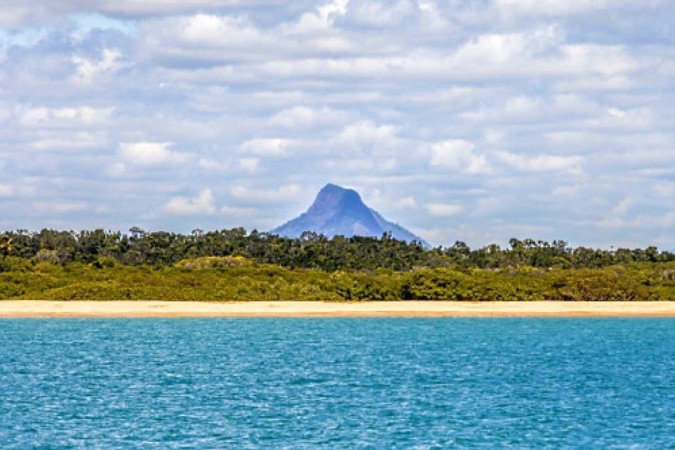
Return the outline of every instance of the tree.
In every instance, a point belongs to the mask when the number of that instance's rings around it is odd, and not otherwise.
[[[14,244],[13,239],[5,236],[1,236],[3,237],[0,237],[0,253],[3,257],[4,258],[8,256],[14,252]]]

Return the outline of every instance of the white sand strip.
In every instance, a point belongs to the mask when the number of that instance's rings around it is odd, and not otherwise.
[[[554,317],[558,316],[617,317],[675,317],[675,302],[563,302],[547,301],[525,302],[454,302],[438,301],[364,302],[303,302],[291,301],[269,302],[227,302],[139,301],[46,301],[8,300],[0,302],[0,317],[289,317],[480,317]]]

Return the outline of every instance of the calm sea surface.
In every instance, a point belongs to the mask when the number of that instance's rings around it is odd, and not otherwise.
[[[54,319],[0,320],[0,449],[23,448],[446,448],[450,447],[517,448],[675,448],[675,319],[406,319]]]

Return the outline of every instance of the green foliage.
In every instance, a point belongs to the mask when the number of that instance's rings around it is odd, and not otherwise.
[[[564,275],[557,281],[556,285],[560,294],[561,300],[582,301],[622,301],[655,300],[659,299],[650,287],[652,283],[649,279],[644,278],[645,274],[640,271],[628,271],[623,268],[593,269],[585,269],[579,270]]]
[[[117,261],[113,258],[111,257],[101,256],[91,263],[91,266],[98,269],[108,268],[112,268],[118,265]]]
[[[381,270],[365,272],[341,271],[331,273],[314,269],[290,269],[275,265],[257,264],[244,260],[242,264],[223,264],[221,259],[200,260],[196,266],[184,263],[170,267],[134,266],[111,264],[107,259],[88,263],[54,264],[50,262],[29,262],[16,258],[8,258],[0,275],[0,299],[119,300],[261,300],[441,300],[464,301],[528,301],[539,300],[598,301],[675,300],[675,278],[670,275],[675,269],[672,263],[663,267],[655,263],[598,269],[540,269],[528,267],[504,270],[484,269],[459,270],[441,267],[406,272]]]
[[[122,265],[148,265],[159,268],[183,262],[188,265],[233,264],[237,260],[201,260],[201,258],[243,258],[256,264],[272,264],[293,269],[298,268],[317,269],[328,272],[345,271],[371,271],[379,269],[406,271],[421,268],[499,269],[528,267],[547,268],[601,268],[615,265],[645,262],[664,263],[675,261],[675,253],[660,252],[654,247],[635,249],[600,250],[581,247],[573,249],[564,241],[557,240],[552,242],[510,239],[510,248],[504,249],[495,244],[473,250],[460,241],[447,248],[426,249],[417,243],[408,243],[393,239],[387,233],[380,238],[337,236],[331,239],[309,232],[298,239],[290,239],[253,231],[248,233],[242,228],[204,232],[197,230],[189,235],[165,232],[149,232],[133,227],[129,235],[100,229],[82,232],[45,230],[39,232],[17,231],[0,233],[0,258],[15,257],[62,264],[104,262],[99,258],[111,258]]]
[[[222,257],[212,256],[210,257],[204,257],[180,260],[176,265],[178,267],[189,270],[220,269],[231,267],[251,266],[253,263],[250,259],[239,256],[226,256]]]
[[[310,232],[299,239],[288,239],[239,228],[208,232],[196,231],[189,235],[161,232],[148,233],[138,228],[132,228],[129,235],[101,230],[74,232],[44,230],[34,233],[23,231],[0,233],[0,299],[150,299],[173,300],[385,300],[528,301],[545,299],[574,301],[647,300],[675,300],[675,255],[655,248],[606,250],[571,248],[563,241],[510,240],[508,250],[493,244],[475,251],[460,241],[447,248],[425,249],[418,244],[396,241],[386,234],[380,239],[364,237],[347,238],[339,236],[331,239]]]
[[[41,249],[37,253],[33,259],[37,262],[43,262],[48,263],[57,264],[61,263],[61,259],[57,251],[53,250]]]
[[[502,271],[479,269],[473,269],[467,272],[445,269],[424,270],[407,275],[402,288],[402,299],[473,301],[527,301],[552,299],[555,295],[548,276],[545,272],[526,268],[516,270]]]

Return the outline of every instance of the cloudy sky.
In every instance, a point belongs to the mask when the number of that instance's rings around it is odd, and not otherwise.
[[[322,185],[331,182],[357,189],[368,204],[437,245],[506,243],[510,237],[569,240],[573,245],[675,247],[675,8],[671,0],[335,0],[326,2],[299,0],[0,0],[0,229],[78,229],[100,227],[126,231],[130,226],[188,232],[197,227],[208,230],[238,226],[267,230],[304,211]]]

